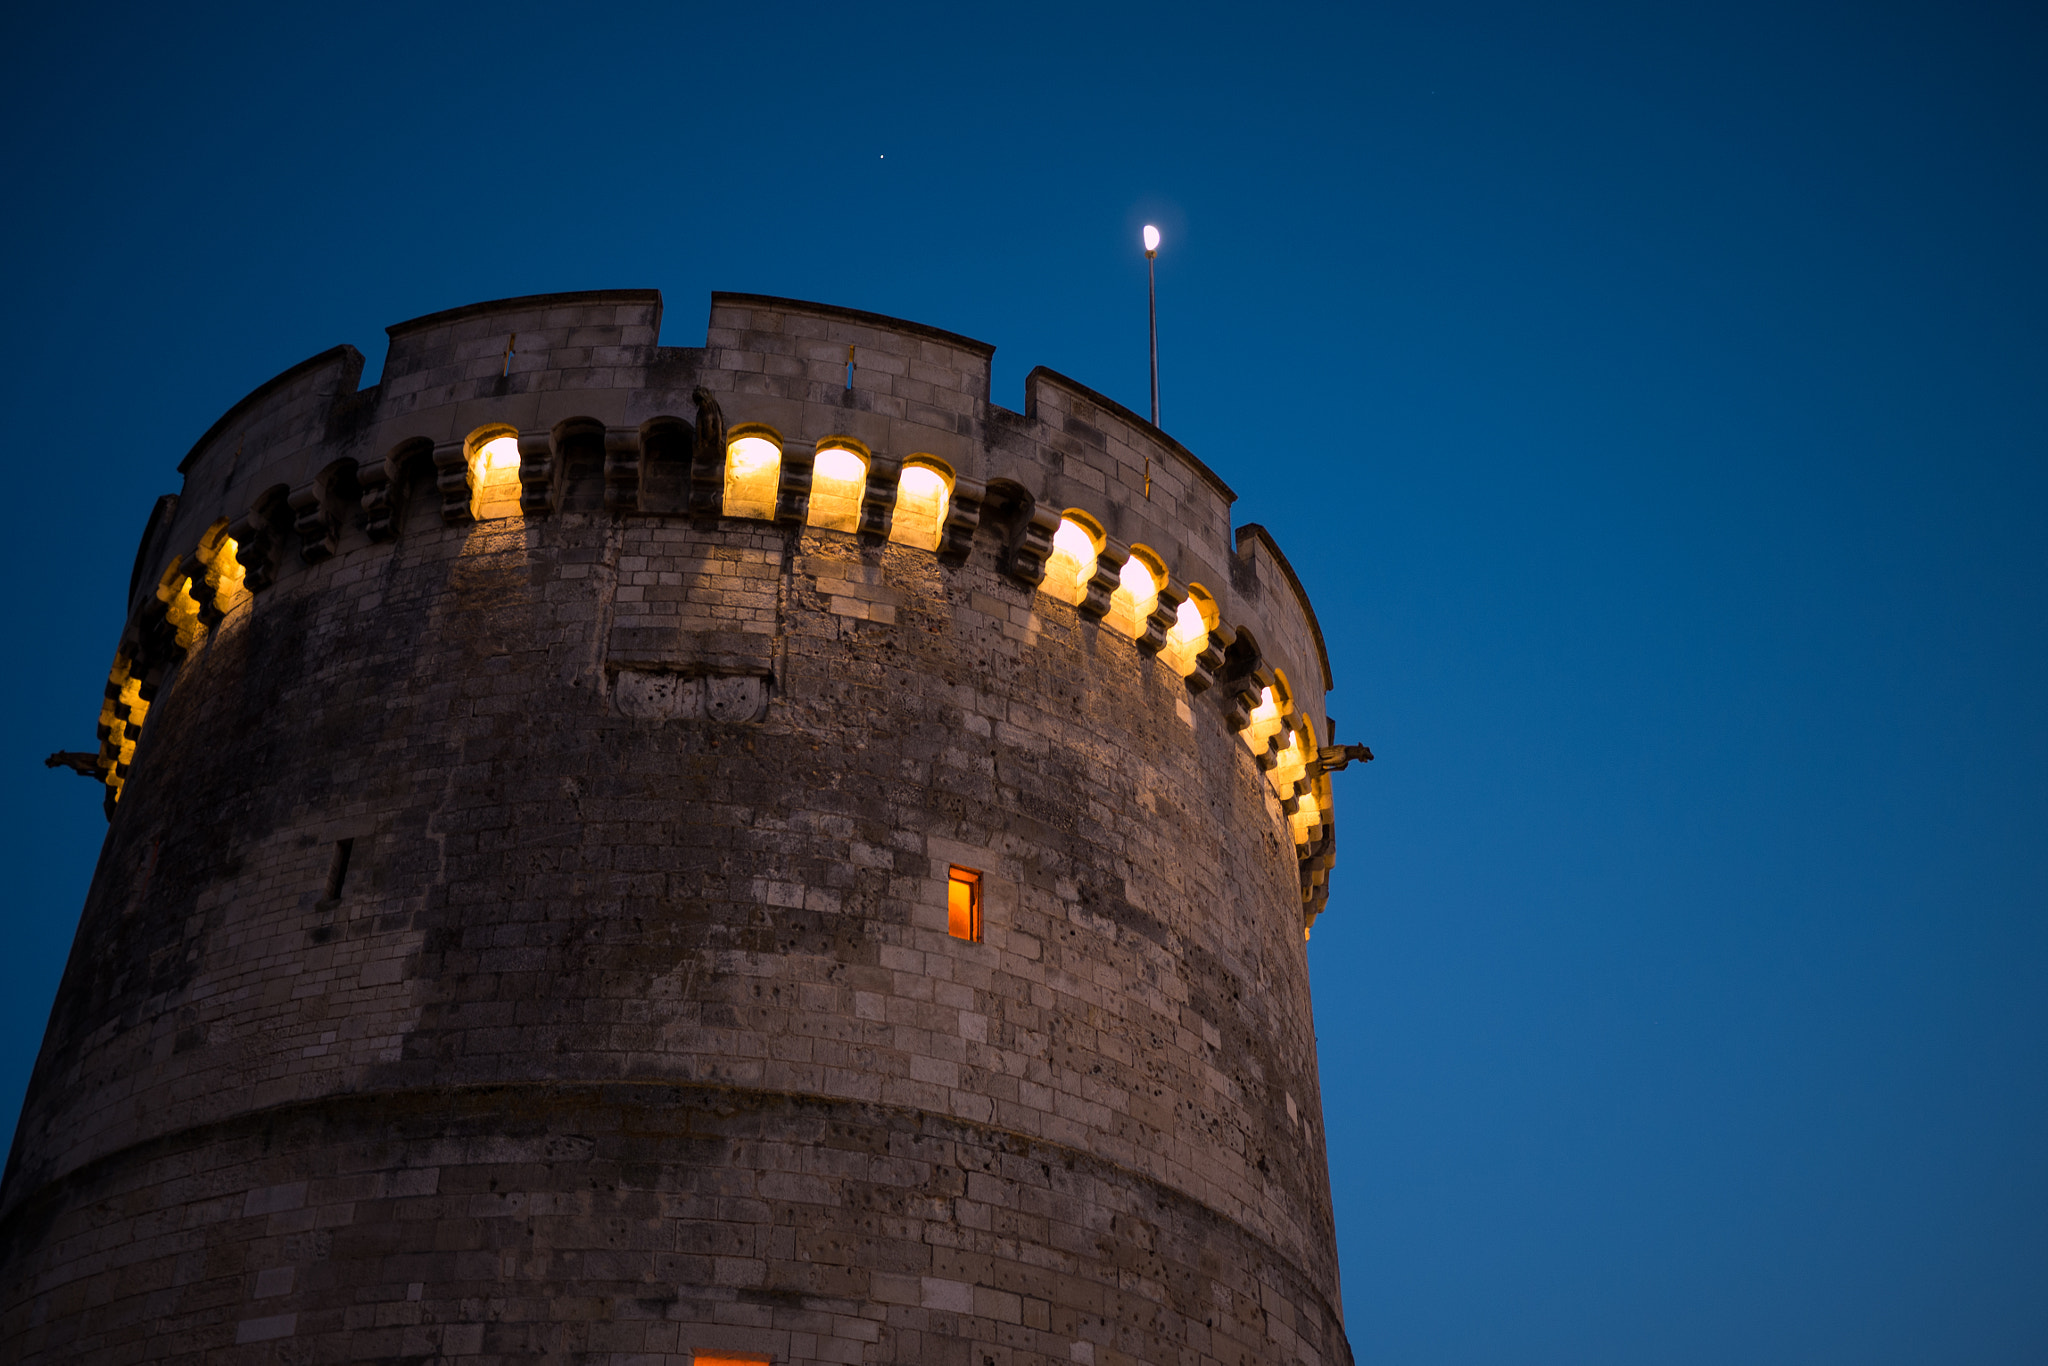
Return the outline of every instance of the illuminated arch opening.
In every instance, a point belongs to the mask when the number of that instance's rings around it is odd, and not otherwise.
[[[1136,640],[1144,635],[1148,619],[1157,606],[1159,592],[1169,577],[1163,561],[1147,547],[1133,544],[1129,557],[1120,572],[1120,585],[1112,595],[1110,616],[1117,628]]]
[[[102,740],[101,757],[104,781],[115,801],[119,800],[150,704],[140,696],[141,680],[134,672],[134,663],[128,647],[118,650],[109,674],[98,731]]]
[[[245,571],[238,558],[238,543],[228,534],[229,520],[221,517],[201,537],[196,555],[204,569],[194,578],[203,580],[203,592],[195,592],[194,597],[209,605],[214,616],[223,616],[251,598],[245,583]]]
[[[1077,606],[1086,600],[1088,584],[1093,577],[1104,537],[1100,527],[1093,518],[1076,509],[1068,509],[1053,537],[1053,553],[1047,558],[1043,589],[1061,600]]]
[[[1322,820],[1320,804],[1312,786],[1311,790],[1300,797],[1296,810],[1289,818],[1293,842],[1298,846],[1309,843],[1316,829],[1320,826]]]
[[[520,512],[520,458],[518,436],[515,429],[503,425],[478,428],[465,441],[466,456],[471,476],[470,514],[478,522],[518,516]]]
[[[1306,767],[1310,754],[1302,718],[1290,718],[1290,724],[1285,724],[1275,764],[1268,772],[1269,779],[1277,790],[1285,793],[1306,776]]]
[[[1307,785],[1309,789],[1299,797],[1296,810],[1288,815],[1294,842],[1298,845],[1306,845],[1322,822],[1323,799],[1327,794],[1327,777]],[[1304,714],[1299,719],[1299,725],[1296,735],[1297,743],[1305,752],[1304,765],[1307,758],[1315,755],[1319,748],[1312,720]]]
[[[1262,688],[1259,703],[1249,714],[1249,720],[1241,735],[1248,747],[1255,753],[1262,753],[1268,748],[1268,742],[1282,730],[1286,723],[1285,718],[1292,708],[1291,693],[1283,673],[1276,669],[1274,684]]]
[[[807,522],[811,526],[848,532],[858,531],[868,469],[865,448],[849,439],[827,438],[819,444],[815,459]]]
[[[1178,607],[1174,626],[1168,634],[1167,646],[1160,654],[1179,675],[1186,677],[1195,671],[1199,656],[1208,644],[1209,635],[1220,619],[1213,596],[1199,584],[1189,585],[1188,596]]]
[[[189,652],[204,639],[206,628],[200,617],[199,603],[191,593],[191,577],[181,557],[173,562],[160,581],[156,597],[166,605],[166,620],[174,630],[176,642],[180,650]]]
[[[913,455],[901,471],[889,538],[893,542],[935,552],[939,545],[952,490],[952,472],[944,463],[926,455]]]
[[[725,516],[773,520],[780,481],[781,447],[779,435],[771,428],[757,424],[746,424],[734,429],[728,441],[723,494],[723,512]]]

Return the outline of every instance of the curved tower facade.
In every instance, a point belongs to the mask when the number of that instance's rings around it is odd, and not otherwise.
[[[1364,752],[1329,742],[1326,657],[1312,608],[1269,535],[1231,522],[1232,492],[1192,454],[1122,407],[1051,371],[1032,372],[1021,415],[989,401],[990,346],[914,324],[792,300],[715,294],[705,348],[658,347],[659,295],[610,290],[480,304],[394,326],[382,382],[359,390],[360,354],[337,347],[258,388],[197,442],[145,530],[99,726],[110,827],[0,1189],[0,1356],[62,1362],[540,1361],[1346,1364],[1306,955],[1333,849],[1329,771]]]

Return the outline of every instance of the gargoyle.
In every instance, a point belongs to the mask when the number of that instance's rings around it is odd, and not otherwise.
[[[1344,770],[1353,760],[1363,763],[1371,762],[1374,757],[1369,748],[1363,744],[1328,745],[1319,749],[1316,760],[1317,768],[1326,773]]]

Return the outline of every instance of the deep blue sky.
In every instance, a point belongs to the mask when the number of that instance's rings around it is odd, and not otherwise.
[[[1311,949],[1350,1335],[1362,1363],[2037,1363],[2048,1358],[2048,237],[2048,25],[2019,6],[1453,4],[1392,8],[730,6],[601,18],[499,3],[464,11],[276,6],[229,18],[71,6],[9,18],[0,105],[7,302],[0,353],[15,569],[3,733],[8,950],[0,964],[0,1114],[16,1110],[103,830],[95,788],[38,766],[50,749],[88,748],[137,534],[190,442],[251,386],[341,340],[381,363],[385,324],[469,301],[557,289],[659,286],[669,344],[700,344],[710,289],[789,294],[917,319],[997,344],[997,401],[1019,407],[1024,372],[1045,363],[1141,408],[1146,400],[1141,223],[1160,222],[1164,424],[1240,490],[1239,517],[1272,527],[1316,598],[1333,654],[1340,739],[1370,741],[1380,760],[1337,779],[1341,861]]]

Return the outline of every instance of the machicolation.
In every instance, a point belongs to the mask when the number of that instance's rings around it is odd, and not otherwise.
[[[1347,1366],[1304,940],[1325,903],[1335,844],[1330,773],[1370,753],[1330,738],[1327,653],[1308,596],[1267,532],[1231,524],[1232,491],[1190,452],[1117,404],[1049,370],[1031,372],[1021,415],[990,402],[990,346],[913,323],[793,300],[714,294],[705,348],[659,347],[660,296],[612,290],[481,303],[394,326],[382,382],[360,390],[361,354],[339,346],[260,386],[199,439],[144,528],[92,755],[59,756],[106,783],[109,831],[0,1189],[0,1355],[19,1361],[925,1362],[950,1366],[1147,1362]]]

